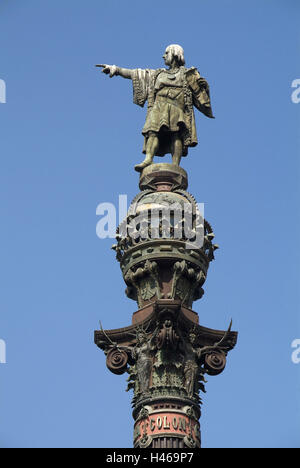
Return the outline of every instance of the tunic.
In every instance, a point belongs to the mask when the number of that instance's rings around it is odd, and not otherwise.
[[[183,156],[188,155],[188,147],[192,147],[197,145],[197,138],[193,106],[195,105],[199,110],[209,117],[213,117],[210,103],[209,88],[205,79],[200,77],[199,73],[195,68],[187,69],[182,66],[176,73],[164,69],[152,70],[145,70],[137,69],[133,71],[133,85],[134,103],[143,107],[146,101],[148,101],[148,107],[146,121],[142,133],[144,136],[144,143],[143,152],[145,153],[147,140],[151,132],[156,132],[159,137],[159,147],[155,156],[163,156],[167,153],[171,153],[172,136],[174,132],[178,132],[183,142]]]

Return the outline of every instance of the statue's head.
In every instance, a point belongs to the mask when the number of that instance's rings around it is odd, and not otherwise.
[[[195,333],[191,332],[189,334],[189,338],[190,342],[192,345],[195,344],[197,337],[197,335]]]
[[[137,337],[137,342],[138,344],[142,344],[147,341],[148,336],[146,332],[142,330],[140,330],[137,332],[136,339]]]
[[[172,44],[167,47],[163,56],[164,61],[167,66],[170,66],[173,60],[175,59],[178,65],[180,66],[185,64],[184,54],[184,50],[183,49],[180,45],[176,44]]]

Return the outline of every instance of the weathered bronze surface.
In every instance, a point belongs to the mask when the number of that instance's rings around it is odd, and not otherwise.
[[[205,392],[205,375],[218,375],[225,369],[227,353],[235,347],[238,333],[231,331],[231,323],[227,331],[212,330],[199,325],[198,315],[192,309],[193,302],[202,297],[209,266],[214,259],[214,252],[218,246],[213,243],[214,235],[210,224],[199,215],[196,199],[187,191],[188,180],[186,172],[175,164],[163,164],[148,165],[140,175],[141,192],[135,197],[126,217],[117,230],[117,243],[113,245],[126,285],[126,295],[138,303],[138,310],[133,314],[132,325],[125,328],[95,332],[95,343],[107,355],[107,367],[115,374],[128,373],[128,391],[133,389],[134,443],[134,447],[162,447],[166,444],[170,447],[201,447],[199,419],[200,415],[201,393]],[[176,213],[181,221],[185,214],[186,206],[192,223],[188,238],[183,230],[175,237]],[[203,242],[199,245],[193,243],[193,233],[203,223]],[[152,214],[159,213],[155,232],[151,231]],[[171,206],[173,210],[168,219],[163,216],[164,209]],[[138,220],[139,229],[133,235],[130,231],[133,223]],[[145,219],[145,226],[141,226],[141,219]]]
[[[134,103],[143,106],[148,103],[147,117],[143,130],[145,160],[134,168],[140,173],[139,184],[140,191],[134,199],[124,220],[117,229],[116,242],[112,247],[116,254],[126,286],[125,295],[137,303],[138,309],[132,316],[132,324],[121,329],[95,331],[95,344],[105,352],[107,368],[116,375],[128,373],[128,391],[133,390],[134,448],[201,448],[200,422],[202,395],[205,391],[206,375],[216,376],[225,369],[228,354],[236,345],[238,333],[231,331],[232,322],[227,331],[209,329],[199,324],[199,315],[191,309],[194,302],[202,297],[210,264],[214,259],[214,253],[217,248],[212,227],[203,217],[195,199],[188,191],[188,175],[180,165],[181,157],[188,155],[188,148],[197,145],[194,111],[194,106],[205,115],[212,118],[209,87],[196,68],[186,68],[183,50],[179,45],[169,45],[163,57],[167,68],[155,70],[147,69],[126,69],[111,65],[99,65],[105,74],[131,79],[133,84]],[[172,164],[165,163],[153,164],[154,156],[163,156],[167,153],[172,153]]]
[[[208,329],[192,322],[185,312],[180,301],[160,299],[152,305],[152,312],[149,317],[129,327],[116,330],[101,330],[95,332],[95,342],[99,348],[103,350],[107,356],[107,366],[115,374],[129,373],[127,391],[132,389],[134,393],[133,404],[134,410],[133,415],[136,422],[135,429],[134,443],[136,447],[154,447],[156,438],[167,437],[182,439],[183,447],[200,447],[200,428],[199,423],[201,399],[198,392],[205,392],[205,374],[212,375],[217,375],[224,370],[226,363],[226,355],[235,346],[237,339],[237,333],[230,330],[222,331]],[[186,423],[190,425],[189,433],[186,427],[180,429],[178,423],[173,418],[182,418],[187,409],[193,417]],[[163,408],[165,421],[164,427],[153,423],[158,414],[162,417]],[[167,421],[178,427],[168,426]],[[142,424],[145,430],[143,435],[141,429]]]
[[[173,164],[179,166],[182,156],[187,156],[189,147],[194,147],[198,143],[196,131],[194,112],[194,106],[202,113],[208,117],[213,118],[210,100],[210,93],[208,83],[200,74],[196,68],[185,68],[184,50],[178,44],[173,44],[167,47],[163,57],[165,64],[168,68],[152,69],[128,69],[106,64],[95,65],[102,68],[103,73],[107,74],[111,77],[118,76],[132,80],[133,88],[134,103],[143,107],[147,100],[148,106],[146,121],[142,131],[144,138],[143,152],[147,156],[141,164],[136,165],[135,169],[140,172],[153,162],[154,156],[163,156],[168,153],[172,154]]]

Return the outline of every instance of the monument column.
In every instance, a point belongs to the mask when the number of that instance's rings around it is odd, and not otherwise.
[[[231,331],[231,323],[227,331],[213,330],[200,325],[198,315],[192,308],[194,302],[204,296],[203,288],[217,245],[213,243],[214,235],[211,225],[203,217],[193,196],[187,192],[188,180],[185,170],[173,164],[150,164],[141,171],[139,185],[140,191],[131,205],[126,218],[117,231],[117,243],[113,246],[126,284],[126,295],[137,303],[138,310],[133,313],[131,326],[119,329],[95,331],[95,344],[106,353],[108,369],[118,375],[128,373],[128,389],[133,391],[133,413],[134,425],[133,446],[137,448],[201,448],[200,418],[201,414],[202,395],[205,391],[205,375],[216,376],[224,370],[228,353],[236,345],[237,333]]]
[[[199,322],[199,316],[193,309],[193,303],[202,297],[210,263],[214,260],[214,253],[218,246],[213,243],[214,235],[211,225],[204,218],[194,197],[187,191],[188,183],[187,173],[180,166],[181,160],[198,143],[195,122],[194,107],[207,117],[214,118],[211,106],[209,85],[195,67],[186,68],[183,48],[177,44],[172,44],[167,47],[163,56],[166,68],[154,69],[130,69],[104,64],[97,65],[103,72],[111,77],[118,76],[132,81],[134,103],[142,107],[148,102],[147,116],[142,132],[144,140],[143,151],[146,159],[134,167],[140,173],[139,186],[140,191],[132,202],[125,220],[118,228],[116,237],[117,243],[113,246],[126,286],[126,295],[137,303],[137,311],[133,313],[132,322],[128,327],[112,330],[96,330],[95,335],[95,344],[105,352],[108,368],[116,375],[128,373],[128,390],[133,390],[134,448],[196,448],[201,446],[200,423],[202,395],[205,391],[206,375],[216,376],[224,370],[228,353],[236,345],[237,333],[231,331],[231,323],[227,331],[214,330],[202,326]],[[163,156],[172,154],[172,163],[153,164],[155,156]]]

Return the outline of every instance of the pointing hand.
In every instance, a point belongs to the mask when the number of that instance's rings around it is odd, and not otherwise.
[[[109,74],[111,79],[114,75],[115,75],[117,71],[117,67],[114,65],[101,64],[97,64],[96,67],[98,67],[103,68],[102,72],[106,74]]]

